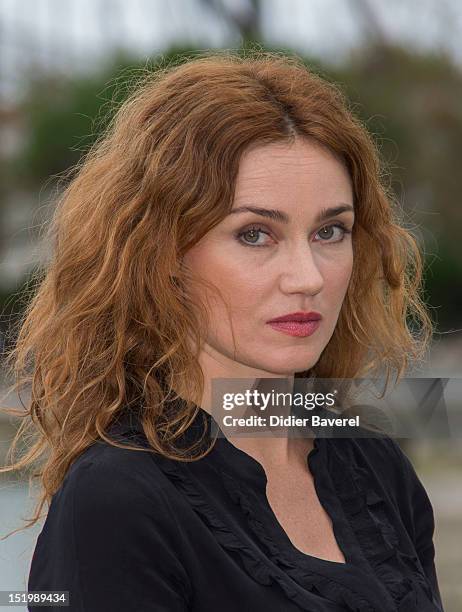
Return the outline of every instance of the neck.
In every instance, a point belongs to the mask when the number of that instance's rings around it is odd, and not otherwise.
[[[214,399],[212,395],[213,388],[212,381],[218,378],[233,379],[232,388],[232,393],[240,393],[252,388],[268,392],[270,387],[286,393],[293,391],[294,381],[294,374],[279,374],[253,368],[228,359],[220,355],[213,355],[210,350],[204,350],[200,356],[200,363],[204,376],[204,389],[199,404],[203,410],[214,416],[212,408]],[[268,436],[261,435],[256,437],[226,436],[231,443],[257,460],[264,466],[271,467],[282,466],[306,461],[306,455],[313,445],[311,438],[296,438]],[[175,389],[178,394],[186,399],[190,399],[187,389]],[[290,406],[286,412],[290,413]]]

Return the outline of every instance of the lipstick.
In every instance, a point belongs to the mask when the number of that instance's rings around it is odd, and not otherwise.
[[[267,321],[267,324],[277,331],[296,337],[307,337],[314,333],[319,326],[322,318],[320,313],[313,311],[308,312],[298,311],[299,312],[290,313]]]

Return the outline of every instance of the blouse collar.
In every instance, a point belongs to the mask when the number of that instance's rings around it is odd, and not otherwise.
[[[201,407],[194,405],[198,410],[188,429],[180,437],[177,443],[180,448],[186,448],[203,438],[200,448],[201,452],[212,445],[212,450],[204,457],[200,461],[217,465],[222,472],[251,486],[265,490],[267,483],[266,473],[260,462],[247,453],[236,446],[226,437],[213,416]],[[119,435],[125,436],[131,432],[145,437],[140,418],[139,410],[126,409],[111,426],[110,432]],[[182,398],[178,397],[173,401],[169,403],[169,410],[176,411],[187,402]],[[311,454],[317,452],[319,439],[314,437],[314,447],[307,454],[306,460],[309,460]]]

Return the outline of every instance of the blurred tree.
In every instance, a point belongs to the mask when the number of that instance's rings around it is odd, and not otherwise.
[[[225,20],[232,30],[237,31],[241,40],[242,47],[246,47],[253,42],[263,40],[262,23],[262,18],[263,4],[261,0],[243,0],[232,5],[224,0],[200,0],[200,3],[206,8]]]
[[[388,37],[379,17],[377,13],[376,5],[372,4],[369,0],[349,0],[350,6],[355,17],[358,17],[358,21],[361,23],[363,39],[366,45],[372,42],[379,43],[381,47],[388,45]]]
[[[400,46],[370,44],[353,52],[339,68],[329,70],[330,77],[341,83],[354,108],[374,136],[392,175],[392,187],[408,216],[409,226],[414,228],[427,254],[426,286],[430,303],[436,307],[437,320],[442,328],[460,327],[460,314],[462,310],[462,250],[460,246],[460,231],[462,227],[462,176],[460,172],[462,131],[462,72],[445,53],[418,53]]]
[[[29,82],[22,108],[29,136],[23,151],[16,161],[16,178],[29,187],[35,189],[38,183],[42,183],[44,178],[58,174],[76,163],[84,152],[95,140],[116,107],[124,98],[123,80],[130,81],[141,66],[138,59],[119,53],[111,62],[95,74],[90,76],[73,76],[66,78],[52,74],[41,75]],[[117,81],[113,78],[118,75]]]

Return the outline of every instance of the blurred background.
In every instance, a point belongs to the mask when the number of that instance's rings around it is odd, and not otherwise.
[[[7,348],[7,331],[23,308],[23,294],[33,268],[45,261],[49,246],[42,241],[39,228],[50,216],[59,187],[59,174],[76,163],[104,127],[105,122],[124,97],[131,79],[139,68],[153,67],[160,61],[206,49],[223,48],[241,49],[254,45],[300,55],[311,68],[340,84],[375,138],[392,175],[392,186],[425,253],[425,294],[437,326],[429,361],[412,375],[422,377],[462,377],[462,3],[457,0],[309,0],[85,0],[0,0],[0,348]],[[462,491],[461,480],[462,454],[460,436],[444,440],[401,440],[433,502],[436,524],[436,565],[446,612],[462,611]],[[41,523],[0,542],[0,590],[26,589],[29,565]],[[34,499],[21,473],[0,478],[0,536],[22,525],[21,518],[31,515]],[[17,423],[0,415],[0,453],[2,464]],[[9,396],[7,404],[20,407],[20,399]],[[1,371],[0,392],[9,383]]]

